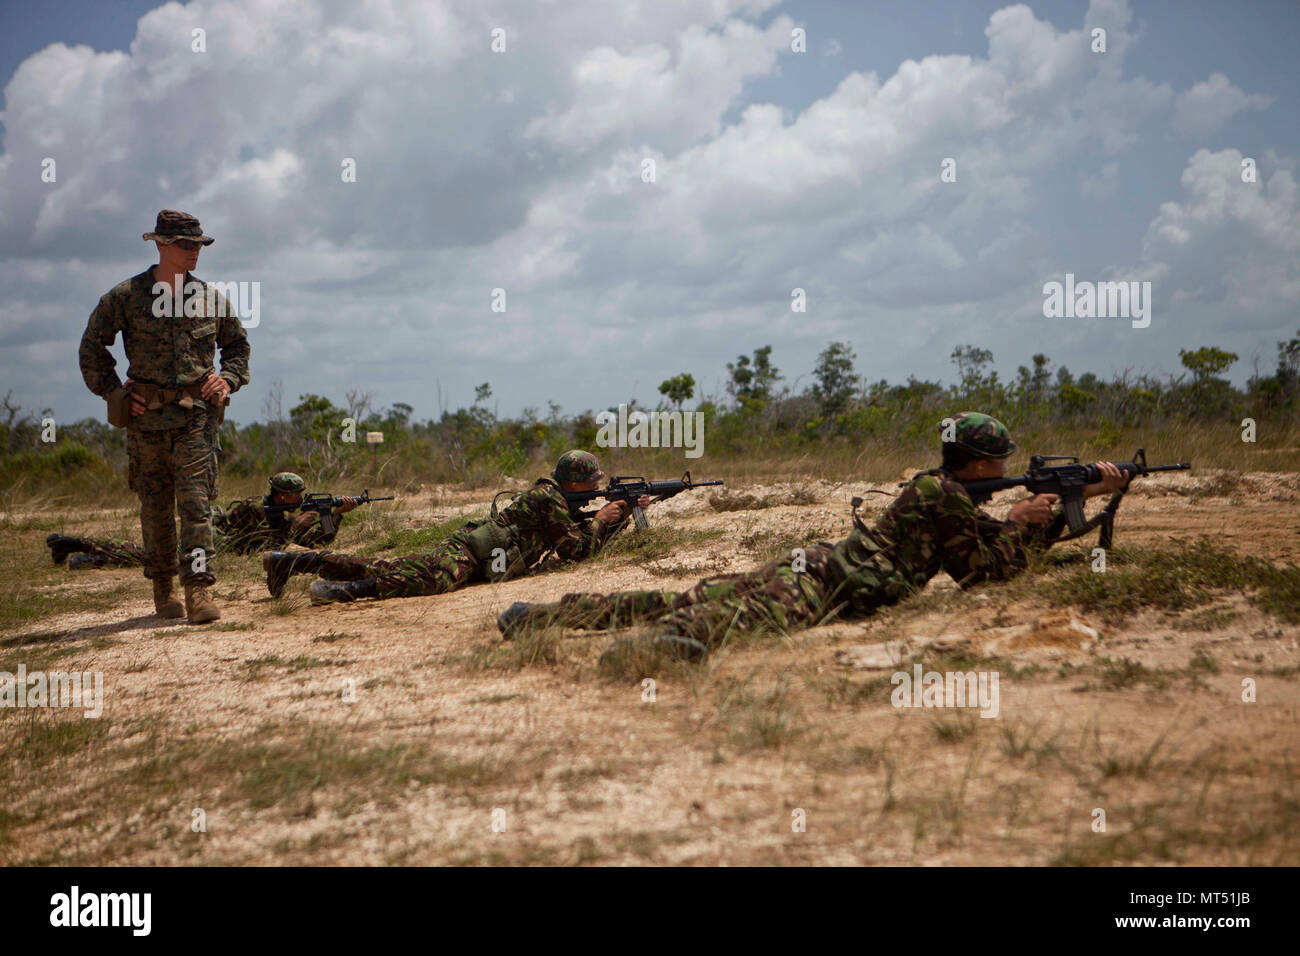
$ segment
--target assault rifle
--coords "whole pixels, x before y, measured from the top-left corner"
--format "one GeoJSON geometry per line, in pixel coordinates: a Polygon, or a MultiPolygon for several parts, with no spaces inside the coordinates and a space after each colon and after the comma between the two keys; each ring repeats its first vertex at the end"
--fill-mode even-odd
{"type": "MultiPolygon", "coordinates": [[[[343,503],[343,499],[327,493],[308,493],[303,495],[300,505],[264,505],[264,510],[270,517],[282,519],[285,512],[299,509],[304,513],[313,511],[318,512],[322,530],[328,534],[334,534],[337,529],[333,513],[334,509],[343,503]]],[[[383,497],[370,497],[367,489],[359,496],[352,497],[359,504],[365,504],[376,501],[395,500],[393,496],[383,497]]]]}
{"type": "Polygon", "coordinates": [[[625,501],[630,504],[633,518],[637,528],[642,531],[649,526],[645,513],[636,503],[642,495],[652,496],[652,503],[663,501],[684,491],[699,487],[724,485],[722,480],[702,481],[693,481],[688,470],[680,480],[648,481],[643,477],[631,476],[613,476],[606,488],[587,491],[562,491],[575,517],[591,518],[596,512],[577,510],[598,497],[610,501],[625,501]]]}
{"type": "MultiPolygon", "coordinates": [[[[1034,494],[1049,493],[1059,495],[1064,511],[1047,528],[1048,544],[1072,540],[1100,527],[1099,547],[1110,549],[1113,533],[1114,517],[1127,488],[1114,493],[1102,511],[1091,519],[1084,517],[1083,492],[1085,486],[1101,480],[1101,472],[1096,464],[1082,465],[1077,457],[1033,455],[1026,473],[1021,475],[961,482],[974,504],[984,504],[995,492],[1015,487],[1024,487],[1034,494]],[[1069,464],[1048,465],[1053,461],[1065,461],[1069,464]],[[1067,524],[1069,534],[1061,534],[1067,524]]],[[[1144,449],[1139,448],[1130,462],[1113,462],[1121,473],[1133,477],[1160,472],[1185,471],[1191,468],[1191,462],[1152,466],[1147,463],[1144,449]]]]}

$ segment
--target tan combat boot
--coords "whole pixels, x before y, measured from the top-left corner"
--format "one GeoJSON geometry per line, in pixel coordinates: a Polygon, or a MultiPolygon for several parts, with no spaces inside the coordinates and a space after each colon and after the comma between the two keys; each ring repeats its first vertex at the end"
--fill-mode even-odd
{"type": "Polygon", "coordinates": [[[186,610],[173,594],[173,583],[171,578],[153,578],[153,592],[156,615],[165,618],[178,618],[184,616],[186,610]]]}
{"type": "Polygon", "coordinates": [[[188,624],[203,624],[212,622],[220,619],[220,612],[208,595],[206,586],[199,584],[187,584],[185,588],[186,602],[186,609],[188,616],[188,624]]]}

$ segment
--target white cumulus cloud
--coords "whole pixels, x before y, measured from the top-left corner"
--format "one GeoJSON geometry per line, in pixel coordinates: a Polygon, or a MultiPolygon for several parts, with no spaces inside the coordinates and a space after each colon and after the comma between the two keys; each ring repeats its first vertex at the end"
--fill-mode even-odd
{"type": "Polygon", "coordinates": [[[1219,129],[1236,114],[1244,110],[1264,110],[1273,103],[1273,97],[1262,94],[1249,94],[1234,85],[1227,77],[1220,73],[1214,73],[1206,80],[1196,84],[1178,97],[1174,108],[1173,121],[1174,128],[1181,132],[1194,135],[1211,133],[1219,129]]]}

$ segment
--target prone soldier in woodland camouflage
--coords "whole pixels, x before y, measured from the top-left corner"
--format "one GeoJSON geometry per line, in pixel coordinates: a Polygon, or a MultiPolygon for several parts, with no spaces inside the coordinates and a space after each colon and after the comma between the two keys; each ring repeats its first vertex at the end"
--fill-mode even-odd
{"type": "MultiPolygon", "coordinates": [[[[959,481],[1000,477],[1015,446],[1003,424],[985,414],[966,412],[955,418],[952,441],[943,442],[943,466],[917,475],[876,522],[868,528],[854,512],[854,530],[841,542],[815,542],[752,572],[704,578],[688,591],[627,591],[608,594],[568,594],[555,604],[515,603],[498,617],[498,628],[509,639],[526,627],[556,624],[581,629],[612,629],[651,622],[660,631],[650,639],[674,657],[693,659],[720,645],[730,633],[792,630],[816,625],[839,615],[864,616],[922,590],[936,573],[944,570],[962,587],[1012,577],[1027,566],[1029,553],[1047,547],[1044,529],[1052,517],[1057,495],[1038,495],[1015,504],[1004,522],[975,507],[959,481]]],[[[1085,488],[1086,498],[1123,488],[1127,480],[1111,462],[1099,462],[1103,479],[1085,488]]]]}
{"type": "MultiPolygon", "coordinates": [[[[333,530],[326,530],[317,511],[308,511],[291,517],[285,513],[301,505],[306,487],[302,478],[291,472],[280,472],[269,479],[270,489],[266,495],[232,502],[227,510],[212,506],[212,517],[214,551],[252,554],[293,544],[311,548],[327,545],[336,537],[342,516],[357,507],[357,500],[344,496],[333,510],[333,530]]],[[[67,563],[70,569],[106,567],[143,566],[146,552],[137,544],[112,538],[94,537],[79,537],[51,534],[46,538],[55,564],[67,563]]]]}
{"type": "Polygon", "coordinates": [[[152,580],[156,613],[170,619],[187,613],[190,623],[207,623],[221,617],[206,591],[216,580],[209,557],[212,550],[209,497],[215,486],[213,463],[214,417],[222,416],[230,394],[249,382],[249,343],[235,310],[219,291],[191,275],[202,246],[213,243],[192,215],[165,209],[158,214],[155,230],[142,237],[157,244],[159,263],[118,285],[102,297],[89,319],[79,350],[81,372],[89,390],[109,401],[110,421],[128,429],[129,485],[140,499],[144,573],[152,580]],[[129,365],[127,382],[122,383],[109,348],[121,332],[129,365]],[[179,569],[185,590],[185,608],[173,596],[173,578],[179,569]],[[221,350],[221,373],[214,372],[215,349],[221,350]],[[180,516],[179,552],[176,520],[180,516]]]}
{"type": "MultiPolygon", "coordinates": [[[[482,580],[499,581],[518,576],[553,552],[564,561],[577,561],[593,556],[624,527],[632,507],[626,502],[609,502],[590,518],[576,517],[561,491],[592,491],[604,475],[595,456],[575,449],[560,457],[551,479],[542,478],[498,513],[494,502],[492,518],[469,522],[448,536],[433,552],[392,559],[377,559],[324,552],[267,553],[263,560],[269,593],[278,597],[292,573],[313,573],[323,577],[309,588],[313,604],[353,601],[358,598],[387,598],[442,594],[482,580]]],[[[651,504],[647,495],[638,500],[643,509],[651,504]]]]}

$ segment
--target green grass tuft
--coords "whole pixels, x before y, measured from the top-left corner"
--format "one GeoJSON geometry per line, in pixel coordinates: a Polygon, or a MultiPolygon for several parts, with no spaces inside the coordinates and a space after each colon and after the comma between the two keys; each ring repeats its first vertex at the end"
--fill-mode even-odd
{"type": "Polygon", "coordinates": [[[451,517],[437,523],[411,528],[402,528],[393,530],[376,542],[366,545],[359,550],[362,555],[371,555],[383,552],[395,557],[433,552],[449,536],[473,518],[487,518],[487,513],[479,515],[464,515],[451,517]]]}
{"type": "Polygon", "coordinates": [[[1286,621],[1300,621],[1300,568],[1293,564],[1280,568],[1261,558],[1241,555],[1220,546],[1205,537],[1192,542],[1175,542],[1163,548],[1114,548],[1108,555],[1106,572],[1093,572],[1090,564],[1072,567],[1039,583],[1038,592],[1055,604],[1078,606],[1084,610],[1097,612],[1114,623],[1145,609],[1179,611],[1205,605],[1227,590],[1251,593],[1252,604],[1286,621]]]}

